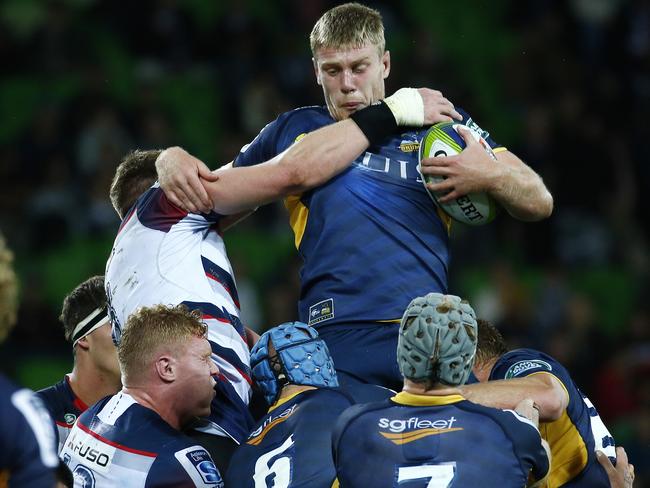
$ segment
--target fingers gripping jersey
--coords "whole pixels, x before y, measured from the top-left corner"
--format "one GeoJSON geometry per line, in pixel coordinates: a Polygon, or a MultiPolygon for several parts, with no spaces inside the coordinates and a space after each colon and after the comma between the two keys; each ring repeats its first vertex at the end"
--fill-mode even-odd
{"type": "Polygon", "coordinates": [[[226,478],[226,486],[242,488],[330,488],[335,477],[335,471],[331,453],[331,435],[334,422],[341,412],[351,405],[354,401],[340,391],[327,388],[305,391],[273,407],[265,417],[261,419],[250,434],[247,440],[238,447],[231,461],[226,478]]]}
{"type": "Polygon", "coordinates": [[[41,390],[36,393],[42,400],[49,412],[54,422],[58,439],[57,453],[60,452],[75,421],[88,407],[81,399],[77,397],[70,385],[67,375],[63,380],[50,387],[41,390]]]}
{"type": "Polygon", "coordinates": [[[549,470],[549,461],[541,443],[539,432],[530,422],[513,412],[493,409],[474,404],[457,395],[442,397],[413,395],[402,392],[386,402],[355,406],[349,409],[339,418],[334,429],[332,443],[338,481],[341,487],[447,486],[496,488],[525,486],[530,473],[534,480],[542,479],[549,470]]]}
{"type": "MultiPolygon", "coordinates": [[[[426,130],[405,130],[402,134],[387,139],[383,145],[371,147],[354,161],[351,167],[321,186],[286,199],[290,223],[295,235],[295,243],[304,262],[301,272],[300,320],[318,329],[321,336],[330,344],[326,332],[348,326],[372,326],[382,321],[398,321],[411,298],[433,292],[447,292],[448,244],[448,218],[438,212],[424,188],[417,166],[419,142],[426,130]]],[[[307,133],[334,122],[325,107],[304,107],[285,113],[264,128],[252,143],[244,147],[234,162],[235,166],[250,166],[268,160],[285,150],[307,133]]],[[[360,351],[338,351],[339,346],[330,349],[336,361],[343,356],[360,351]]],[[[361,372],[342,368],[351,373],[364,377],[361,372]]],[[[467,124],[473,124],[468,114],[463,114],[467,124]]],[[[496,143],[488,138],[491,145],[496,148],[496,143]]]]}
{"type": "Polygon", "coordinates": [[[55,435],[52,422],[40,399],[30,390],[18,388],[0,375],[0,486],[19,487],[52,487],[55,481],[54,470],[58,464],[55,435]]]}
{"type": "Polygon", "coordinates": [[[105,281],[114,338],[117,342],[129,315],[142,306],[186,304],[190,309],[199,309],[208,328],[208,336],[213,352],[212,357],[220,370],[217,392],[210,419],[212,424],[203,430],[219,433],[223,430],[238,441],[245,435],[253,424],[247,409],[251,391],[249,350],[246,343],[244,328],[239,318],[239,300],[232,271],[223,240],[218,232],[219,214],[188,214],[169,202],[160,188],[156,184],[137,200],[135,205],[124,218],[106,266],[105,281]]]}
{"type": "Polygon", "coordinates": [[[566,410],[558,420],[540,423],[540,432],[550,445],[553,460],[549,480],[549,486],[582,487],[610,487],[608,477],[595,458],[595,450],[602,451],[615,462],[615,442],[592,403],[577,387],[566,369],[553,358],[539,351],[531,349],[517,349],[507,353],[497,360],[491,372],[489,380],[495,380],[526,377],[535,374],[550,374],[556,377],[563,385],[567,392],[569,400],[566,410]]]}
{"type": "Polygon", "coordinates": [[[195,445],[192,440],[170,426],[155,412],[138,404],[130,395],[119,393],[95,404],[81,416],[70,432],[60,456],[74,474],[75,488],[95,488],[119,486],[125,488],[182,487],[204,487],[223,488],[223,481],[209,454],[202,447],[195,445]]]}

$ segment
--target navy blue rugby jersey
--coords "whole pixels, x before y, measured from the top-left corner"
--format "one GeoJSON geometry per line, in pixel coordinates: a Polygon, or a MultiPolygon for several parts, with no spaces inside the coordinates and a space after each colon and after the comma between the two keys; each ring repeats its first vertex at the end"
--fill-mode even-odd
{"type": "Polygon", "coordinates": [[[497,410],[472,403],[457,395],[434,397],[402,392],[384,402],[354,406],[344,412],[336,423],[332,438],[332,446],[337,475],[336,487],[399,487],[409,488],[435,486],[479,487],[486,488],[524,487],[530,475],[535,481],[544,478],[550,466],[539,433],[532,423],[512,411],[497,410]]]}
{"type": "MultiPolygon", "coordinates": [[[[398,320],[413,297],[432,292],[447,292],[449,218],[437,210],[424,187],[417,167],[419,143],[426,129],[408,130],[404,132],[386,140],[385,144],[371,147],[354,161],[352,166],[325,184],[305,193],[288,197],[285,201],[298,250],[304,262],[301,274],[300,320],[317,328],[335,325],[359,325],[398,320]]],[[[248,166],[264,162],[282,152],[307,133],[335,122],[325,107],[312,106],[297,109],[283,114],[266,126],[252,142],[244,148],[234,161],[234,166],[248,166]]],[[[466,123],[480,130],[467,114],[461,111],[466,123]]],[[[483,131],[484,136],[494,149],[498,145],[483,131]]]]}
{"type": "Polygon", "coordinates": [[[326,388],[320,388],[301,392],[273,405],[266,416],[259,421],[245,442],[238,447],[231,460],[225,480],[227,486],[242,488],[275,487],[295,488],[299,487],[312,488],[330,488],[335,477],[335,471],[331,453],[331,441],[332,429],[337,418],[344,410],[353,404],[353,400],[339,390],[326,388]]]}
{"type": "Polygon", "coordinates": [[[549,480],[549,486],[582,487],[610,487],[607,474],[597,461],[594,450],[600,450],[615,461],[615,442],[590,400],[578,389],[567,370],[553,358],[539,351],[531,349],[519,349],[508,352],[498,359],[491,372],[489,380],[497,380],[526,377],[535,374],[550,374],[556,377],[566,389],[569,400],[566,410],[558,420],[540,423],[540,432],[550,445],[553,460],[549,480]]]}
{"type": "Polygon", "coordinates": [[[198,487],[223,488],[223,480],[211,457],[205,449],[164,421],[155,411],[141,405],[130,395],[121,392],[113,396],[104,398],[83,413],[73,427],[60,454],[60,458],[71,470],[78,488],[112,487],[131,488],[177,487],[181,488],[198,487]]]}
{"type": "Polygon", "coordinates": [[[55,425],[58,438],[58,443],[57,452],[60,452],[71,429],[76,420],[88,407],[81,399],[77,397],[70,385],[68,376],[66,374],[65,378],[54,385],[41,390],[36,393],[42,400],[49,412],[55,425]]]}
{"type": "Polygon", "coordinates": [[[56,484],[54,471],[59,462],[56,451],[55,431],[48,413],[41,400],[31,390],[18,388],[0,374],[0,487],[52,487],[56,484]]]}

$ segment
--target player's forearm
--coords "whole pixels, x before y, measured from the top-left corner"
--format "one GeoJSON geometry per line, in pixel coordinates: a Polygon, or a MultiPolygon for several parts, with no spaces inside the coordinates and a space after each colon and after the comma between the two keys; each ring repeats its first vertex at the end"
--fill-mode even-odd
{"type": "Polygon", "coordinates": [[[289,175],[289,185],[286,190],[289,194],[303,192],[323,184],[349,166],[368,146],[368,139],[354,121],[347,119],[328,126],[323,127],[309,134],[278,156],[278,165],[282,166],[289,175]]]}
{"type": "Polygon", "coordinates": [[[556,420],[562,415],[568,400],[564,389],[555,377],[545,374],[536,374],[528,377],[486,382],[460,386],[460,392],[465,398],[475,403],[495,408],[506,409],[514,409],[523,399],[531,398],[539,409],[539,420],[546,422],[556,420]]]}
{"type": "Polygon", "coordinates": [[[300,193],[322,184],[346,168],[368,145],[368,140],[352,120],[345,120],[314,131],[271,160],[258,165],[247,167],[223,167],[215,172],[220,178],[215,182],[205,182],[204,185],[214,205],[214,209],[217,213],[228,215],[245,211],[271,202],[291,194],[300,193]]]}
{"type": "Polygon", "coordinates": [[[495,180],[490,190],[490,194],[515,218],[524,221],[536,221],[546,218],[551,215],[553,208],[553,198],[540,177],[535,172],[512,153],[506,152],[498,154],[498,159],[503,165],[503,170],[495,180]]]}

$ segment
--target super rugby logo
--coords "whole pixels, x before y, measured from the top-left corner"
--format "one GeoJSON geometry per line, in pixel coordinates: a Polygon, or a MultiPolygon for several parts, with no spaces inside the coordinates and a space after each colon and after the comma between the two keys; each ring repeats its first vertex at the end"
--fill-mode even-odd
{"type": "Polygon", "coordinates": [[[525,361],[520,361],[512,365],[506,372],[505,379],[508,379],[520,376],[523,373],[535,369],[541,369],[549,371],[552,371],[552,366],[547,362],[540,360],[523,360],[525,361]]]}
{"type": "Polygon", "coordinates": [[[309,312],[309,320],[308,325],[312,325],[318,323],[328,320],[334,317],[334,303],[332,297],[315,304],[310,307],[309,312]]]}
{"type": "Polygon", "coordinates": [[[379,419],[378,426],[381,429],[388,429],[388,432],[378,432],[385,438],[397,445],[409,443],[429,436],[436,435],[463,430],[463,427],[452,427],[457,420],[453,415],[448,419],[441,419],[433,420],[416,417],[412,417],[408,419],[393,419],[383,418],[379,419]]]}

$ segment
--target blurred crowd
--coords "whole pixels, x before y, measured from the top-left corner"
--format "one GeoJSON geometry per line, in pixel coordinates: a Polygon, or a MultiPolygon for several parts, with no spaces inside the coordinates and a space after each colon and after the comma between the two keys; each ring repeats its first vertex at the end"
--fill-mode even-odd
{"type": "MultiPolygon", "coordinates": [[[[545,222],[525,225],[503,215],[485,228],[455,227],[452,231],[451,293],[470,297],[480,315],[496,323],[513,345],[532,346],[548,352],[568,367],[634,461],[650,458],[650,318],[649,267],[650,208],[641,198],[650,192],[650,123],[650,0],[589,0],[469,1],[458,4],[411,0],[366,2],[383,13],[394,70],[387,83],[388,93],[406,85],[439,88],[452,102],[467,109],[497,141],[511,148],[543,177],[555,198],[555,214],[545,222]]],[[[0,227],[16,253],[22,285],[22,305],[16,330],[4,346],[0,366],[27,385],[37,389],[59,379],[71,359],[57,318],[62,297],[86,277],[101,273],[119,222],[108,200],[108,188],[117,163],[128,150],[182,145],[213,168],[231,160],[276,115],[293,107],[323,103],[310,60],[308,36],[314,21],[337,1],[246,0],[214,2],[161,0],[132,2],[127,9],[120,3],[98,0],[10,1],[0,7],[0,115],[0,227]]],[[[260,331],[296,316],[298,260],[282,206],[278,204],[261,209],[227,236],[240,291],[244,321],[260,331]]],[[[638,486],[648,479],[650,467],[636,461],[638,486]]]]}

